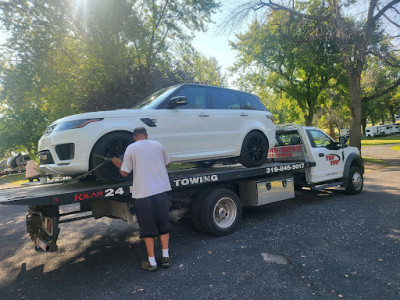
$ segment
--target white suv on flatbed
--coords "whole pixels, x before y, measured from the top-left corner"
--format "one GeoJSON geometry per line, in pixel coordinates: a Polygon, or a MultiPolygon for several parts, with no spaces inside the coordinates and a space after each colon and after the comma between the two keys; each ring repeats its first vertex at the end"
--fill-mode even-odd
{"type": "MultiPolygon", "coordinates": [[[[39,141],[40,168],[45,171],[65,175],[78,175],[89,171],[102,163],[104,157],[122,156],[127,146],[133,142],[132,132],[135,127],[144,126],[149,134],[149,138],[161,142],[165,147],[173,162],[205,162],[230,158],[236,159],[247,167],[259,166],[265,163],[268,150],[275,145],[275,127],[272,115],[255,95],[225,88],[194,84],[182,84],[163,89],[151,95],[134,108],[80,114],[66,117],[53,122],[39,141]]],[[[95,169],[94,173],[98,179],[108,182],[114,182],[124,180],[110,162],[106,162],[99,168],[95,169]]]]}

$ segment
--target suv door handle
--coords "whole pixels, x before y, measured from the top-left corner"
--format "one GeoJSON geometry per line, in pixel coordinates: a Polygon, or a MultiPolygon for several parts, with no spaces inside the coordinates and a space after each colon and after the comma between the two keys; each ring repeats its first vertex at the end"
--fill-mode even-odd
{"type": "Polygon", "coordinates": [[[202,113],[198,115],[200,116],[198,117],[209,117],[209,115],[204,113],[202,113]]]}
{"type": "Polygon", "coordinates": [[[240,116],[247,116],[249,115],[245,113],[241,113],[240,116]]]}
{"type": "Polygon", "coordinates": [[[319,157],[323,157],[324,155],[324,153],[319,153],[319,157]]]}

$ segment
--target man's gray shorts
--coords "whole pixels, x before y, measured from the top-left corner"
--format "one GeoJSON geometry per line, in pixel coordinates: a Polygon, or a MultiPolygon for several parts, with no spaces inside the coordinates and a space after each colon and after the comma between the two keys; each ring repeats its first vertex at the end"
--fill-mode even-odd
{"type": "Polygon", "coordinates": [[[140,231],[140,235],[142,238],[153,237],[169,233],[171,226],[169,218],[169,206],[168,197],[166,192],[162,193],[151,196],[144,198],[139,198],[134,200],[137,219],[139,225],[140,231]]]}

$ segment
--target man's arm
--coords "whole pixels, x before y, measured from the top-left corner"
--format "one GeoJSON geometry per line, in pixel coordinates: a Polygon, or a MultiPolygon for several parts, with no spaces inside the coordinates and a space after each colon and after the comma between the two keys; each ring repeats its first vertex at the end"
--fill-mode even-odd
{"type": "Polygon", "coordinates": [[[118,168],[120,173],[123,177],[127,177],[130,173],[125,172],[120,170],[122,165],[122,160],[118,158],[114,157],[113,159],[112,157],[112,163],[118,168]]]}

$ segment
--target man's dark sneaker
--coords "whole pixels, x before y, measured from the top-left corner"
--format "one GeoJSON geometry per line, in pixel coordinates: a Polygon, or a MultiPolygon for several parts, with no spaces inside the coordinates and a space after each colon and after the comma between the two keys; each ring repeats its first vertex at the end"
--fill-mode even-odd
{"type": "Polygon", "coordinates": [[[161,264],[163,268],[169,268],[171,264],[171,261],[169,257],[162,257],[161,264]]]}
{"type": "Polygon", "coordinates": [[[152,266],[149,261],[143,261],[141,266],[142,268],[151,272],[155,271],[159,268],[156,266],[152,266]]]}

